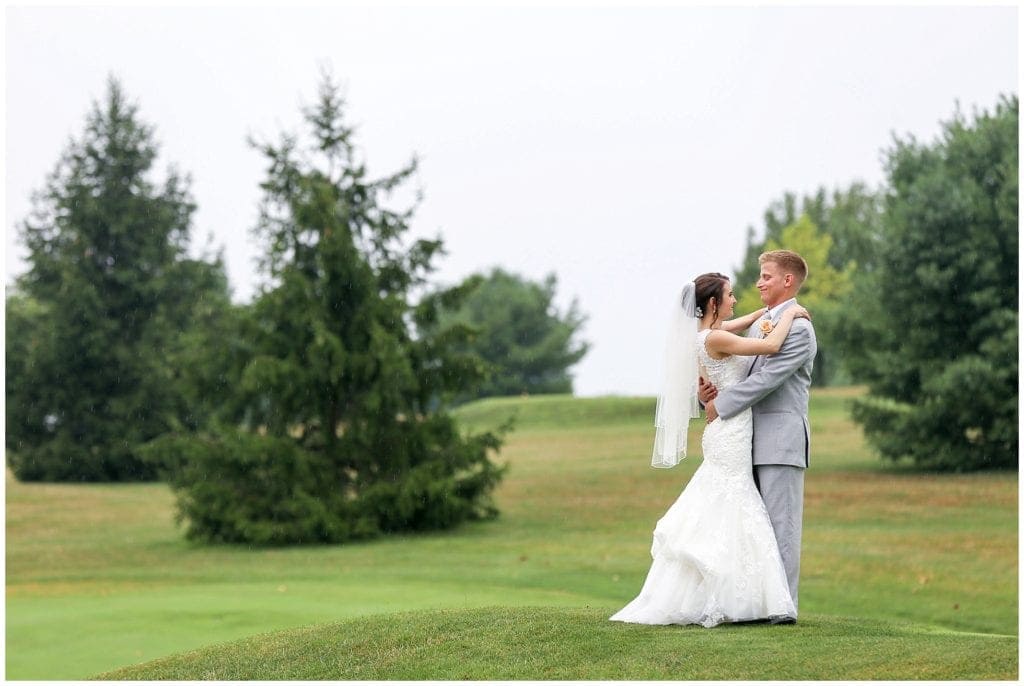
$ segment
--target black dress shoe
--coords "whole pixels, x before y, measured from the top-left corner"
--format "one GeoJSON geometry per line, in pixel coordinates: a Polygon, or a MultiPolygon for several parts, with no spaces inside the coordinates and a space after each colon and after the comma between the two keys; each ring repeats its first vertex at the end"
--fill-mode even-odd
{"type": "Polygon", "coordinates": [[[793,624],[797,624],[797,618],[790,616],[776,616],[770,618],[770,624],[774,625],[793,624]]]}

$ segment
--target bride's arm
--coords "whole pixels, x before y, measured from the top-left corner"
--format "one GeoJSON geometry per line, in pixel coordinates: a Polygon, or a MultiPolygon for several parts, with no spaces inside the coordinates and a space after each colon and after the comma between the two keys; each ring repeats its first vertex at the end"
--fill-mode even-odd
{"type": "Polygon", "coordinates": [[[763,315],[767,308],[761,308],[757,310],[741,317],[723,322],[721,329],[731,332],[741,331],[749,328],[758,319],[763,315]]]}
{"type": "Polygon", "coordinates": [[[800,306],[794,306],[786,309],[782,314],[778,323],[770,334],[763,339],[742,337],[722,329],[716,329],[707,336],[706,345],[708,352],[729,355],[751,356],[775,354],[780,350],[795,318],[799,316],[809,318],[808,312],[800,306]]]}

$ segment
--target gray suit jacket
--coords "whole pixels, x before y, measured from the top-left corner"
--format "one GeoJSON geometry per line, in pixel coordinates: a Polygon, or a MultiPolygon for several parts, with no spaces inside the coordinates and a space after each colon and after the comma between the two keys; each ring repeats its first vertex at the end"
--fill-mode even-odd
{"type": "MultiPolygon", "coordinates": [[[[713,404],[721,417],[729,418],[748,408],[752,408],[753,424],[753,465],[786,465],[804,468],[809,466],[810,432],[808,418],[808,402],[812,368],[817,349],[817,344],[813,326],[809,320],[800,318],[794,321],[780,351],[775,355],[754,357],[746,379],[720,392],[713,404]]],[[[761,336],[756,323],[747,334],[761,336]]]]}

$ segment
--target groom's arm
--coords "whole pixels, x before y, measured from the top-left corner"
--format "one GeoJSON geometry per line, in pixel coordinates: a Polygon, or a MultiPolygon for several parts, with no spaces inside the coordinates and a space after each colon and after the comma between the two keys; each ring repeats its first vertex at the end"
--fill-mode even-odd
{"type": "Polygon", "coordinates": [[[812,324],[804,319],[800,319],[795,322],[780,351],[769,357],[759,370],[745,379],[720,392],[714,401],[714,407],[720,417],[727,419],[752,406],[776,389],[805,364],[813,348],[812,343],[814,336],[812,324]]]}

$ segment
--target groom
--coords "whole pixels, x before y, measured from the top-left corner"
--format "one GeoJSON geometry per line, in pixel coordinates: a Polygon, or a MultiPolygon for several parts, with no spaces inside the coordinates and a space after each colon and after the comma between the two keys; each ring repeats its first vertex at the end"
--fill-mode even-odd
{"type": "MultiPolygon", "coordinates": [[[[709,424],[718,417],[729,418],[748,408],[752,408],[754,477],[773,526],[793,602],[797,606],[802,526],[804,470],[809,466],[809,444],[808,401],[812,368],[817,348],[815,333],[809,319],[797,318],[793,323],[780,351],[773,355],[755,357],[746,379],[718,393],[713,385],[701,379],[700,398],[705,405],[709,424]]],[[[807,263],[796,253],[784,249],[764,253],[759,257],[760,273],[757,287],[768,310],[747,335],[763,336],[770,332],[782,311],[796,302],[795,297],[807,275],[807,263]]],[[[796,617],[775,618],[772,623],[795,623],[796,617]]]]}

